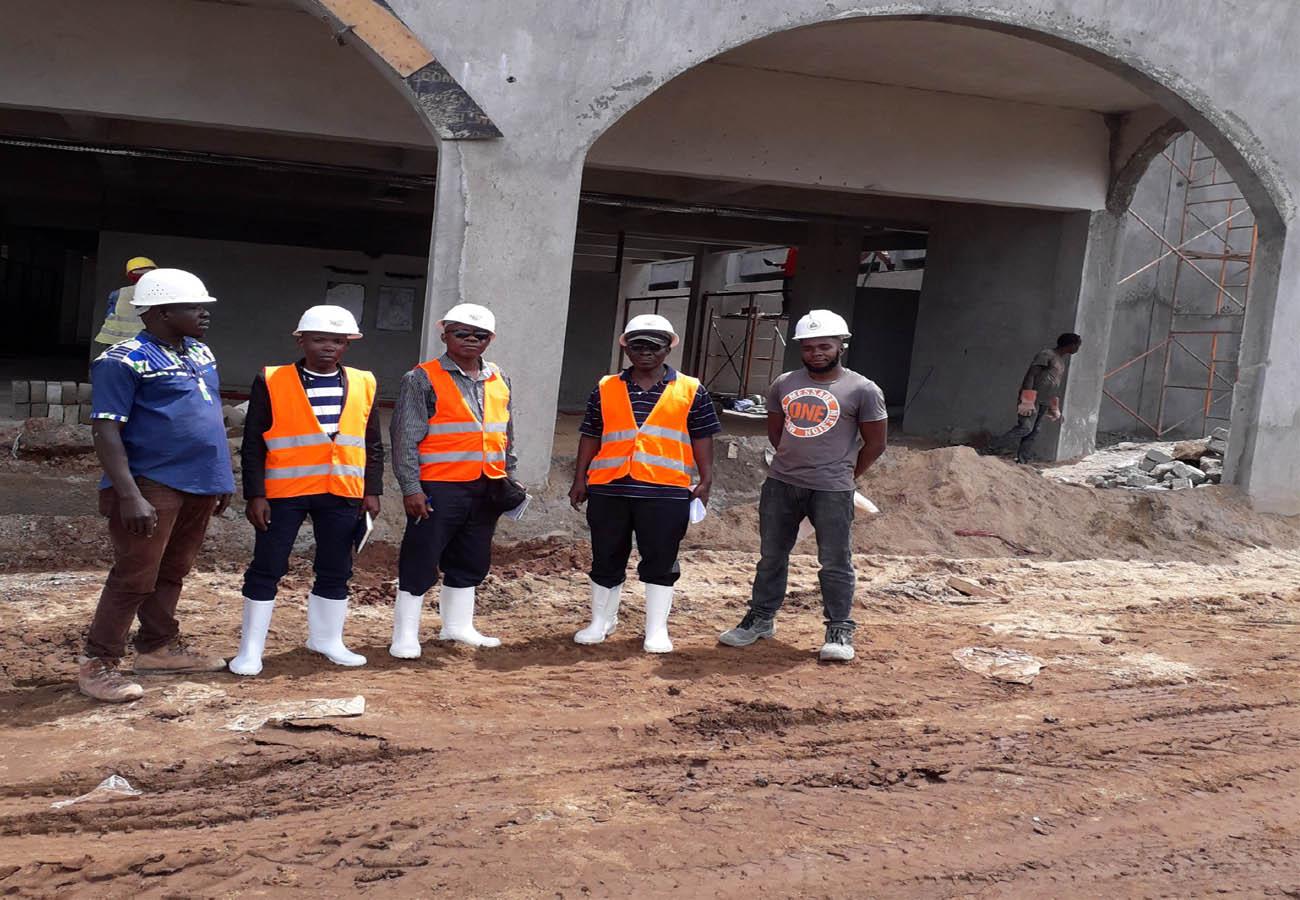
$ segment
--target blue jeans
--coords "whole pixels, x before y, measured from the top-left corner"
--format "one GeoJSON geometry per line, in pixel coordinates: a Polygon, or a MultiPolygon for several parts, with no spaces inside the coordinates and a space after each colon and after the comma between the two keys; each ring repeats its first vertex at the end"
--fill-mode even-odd
{"type": "Polygon", "coordinates": [[[751,610],[769,617],[774,615],[784,602],[787,588],[789,556],[796,542],[799,524],[807,517],[815,529],[820,567],[819,576],[826,625],[856,626],[851,617],[855,585],[855,575],[852,563],[851,528],[854,518],[853,491],[822,491],[796,487],[770,477],[763,483],[759,507],[760,553],[750,603],[751,610]]]}
{"type": "Polygon", "coordinates": [[[295,497],[270,499],[270,522],[266,532],[256,531],[253,560],[245,573],[243,595],[250,600],[269,601],[276,597],[279,581],[288,570],[290,557],[296,537],[305,519],[311,517],[316,546],[314,565],[315,577],[312,593],[327,599],[347,599],[348,583],[352,574],[352,543],[360,512],[360,501],[331,494],[315,494],[295,497]]]}

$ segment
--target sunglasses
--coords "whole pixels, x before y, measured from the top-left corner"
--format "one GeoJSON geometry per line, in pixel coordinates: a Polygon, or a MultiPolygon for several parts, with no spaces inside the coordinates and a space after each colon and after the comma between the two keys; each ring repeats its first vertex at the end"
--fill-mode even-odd
{"type": "Polygon", "coordinates": [[[484,331],[475,331],[463,329],[455,329],[445,333],[463,340],[472,337],[481,343],[491,338],[491,333],[484,331]]]}
{"type": "Polygon", "coordinates": [[[634,340],[628,342],[627,347],[629,351],[640,352],[657,353],[667,348],[667,345],[662,344],[651,341],[634,340]]]}

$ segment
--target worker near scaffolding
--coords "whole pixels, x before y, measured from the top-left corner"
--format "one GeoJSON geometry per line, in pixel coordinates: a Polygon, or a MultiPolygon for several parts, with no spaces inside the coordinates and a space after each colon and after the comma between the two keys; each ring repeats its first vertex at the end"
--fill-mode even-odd
{"type": "Polygon", "coordinates": [[[632,365],[617,375],[604,376],[590,396],[580,434],[575,473],[569,496],[575,510],[585,501],[592,542],[592,621],[573,638],[579,644],[598,644],[614,632],[634,534],[640,558],[638,575],[645,588],[646,617],[643,650],[662,654],[673,650],[666,625],[679,576],[678,549],[688,527],[693,500],[707,505],[712,478],[713,436],[722,430],[708,393],[698,380],[677,372],[664,361],[679,339],[666,317],[647,313],[631,318],[620,340],[632,365]],[[691,465],[699,472],[699,482],[691,488],[691,465]]]}
{"type": "Polygon", "coordinates": [[[1069,357],[1080,350],[1082,340],[1079,334],[1063,332],[1058,338],[1055,348],[1044,348],[1033,358],[1021,383],[1017,406],[1018,424],[991,443],[987,453],[1005,453],[1015,446],[1015,462],[1024,464],[1030,460],[1033,445],[1039,433],[1044,418],[1054,421],[1061,420],[1060,390],[1069,357]]]}

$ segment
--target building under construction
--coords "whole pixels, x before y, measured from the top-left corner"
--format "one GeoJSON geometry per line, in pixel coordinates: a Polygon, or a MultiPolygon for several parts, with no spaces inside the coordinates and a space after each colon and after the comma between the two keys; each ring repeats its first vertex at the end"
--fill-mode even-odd
{"type": "Polygon", "coordinates": [[[11,0],[0,12],[0,278],[8,374],[79,373],[125,259],[140,254],[199,273],[221,301],[210,335],[232,392],[247,386],[257,366],[279,356],[298,311],[327,297],[355,308],[367,335],[350,360],[375,371],[391,393],[402,371],[430,352],[438,313],[463,299],[491,305],[502,327],[493,354],[515,377],[523,476],[545,477],[557,408],[573,405],[611,363],[614,333],[629,309],[666,300],[689,337],[682,350],[691,366],[735,371],[734,394],[752,393],[783,356],[781,322],[815,305],[843,311],[857,333],[852,364],[882,384],[904,432],[956,440],[1005,428],[1025,363],[1060,331],[1084,334],[1064,395],[1065,418],[1049,445],[1058,458],[1088,451],[1100,429],[1173,435],[1232,423],[1226,470],[1264,509],[1300,513],[1295,397],[1299,256],[1287,242],[1300,168],[1293,99],[1300,20],[1288,2],[1259,3],[1253,16],[1225,17],[1211,0],[1133,8],[1093,0],[930,3],[555,3],[525,10],[494,0],[430,3],[419,0],[121,0],[117,2],[11,0]],[[797,273],[783,284],[784,251],[799,248],[797,273]]]}

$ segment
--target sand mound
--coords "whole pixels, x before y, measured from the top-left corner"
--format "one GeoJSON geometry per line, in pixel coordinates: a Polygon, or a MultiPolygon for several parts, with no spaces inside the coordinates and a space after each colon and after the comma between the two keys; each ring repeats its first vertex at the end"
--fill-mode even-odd
{"type": "MultiPolygon", "coordinates": [[[[1209,487],[1174,493],[1107,491],[1049,481],[1034,469],[979,455],[966,446],[917,451],[893,446],[861,481],[861,490],[879,506],[880,514],[859,519],[855,527],[855,550],[868,553],[965,557],[1018,555],[1015,550],[995,538],[958,536],[956,530],[990,531],[1051,558],[1171,559],[1210,555],[1220,557],[1249,546],[1300,547],[1300,519],[1261,515],[1251,510],[1233,487],[1209,487]]],[[[690,530],[688,547],[757,550],[757,504],[748,504],[721,511],[690,530]]]]}

